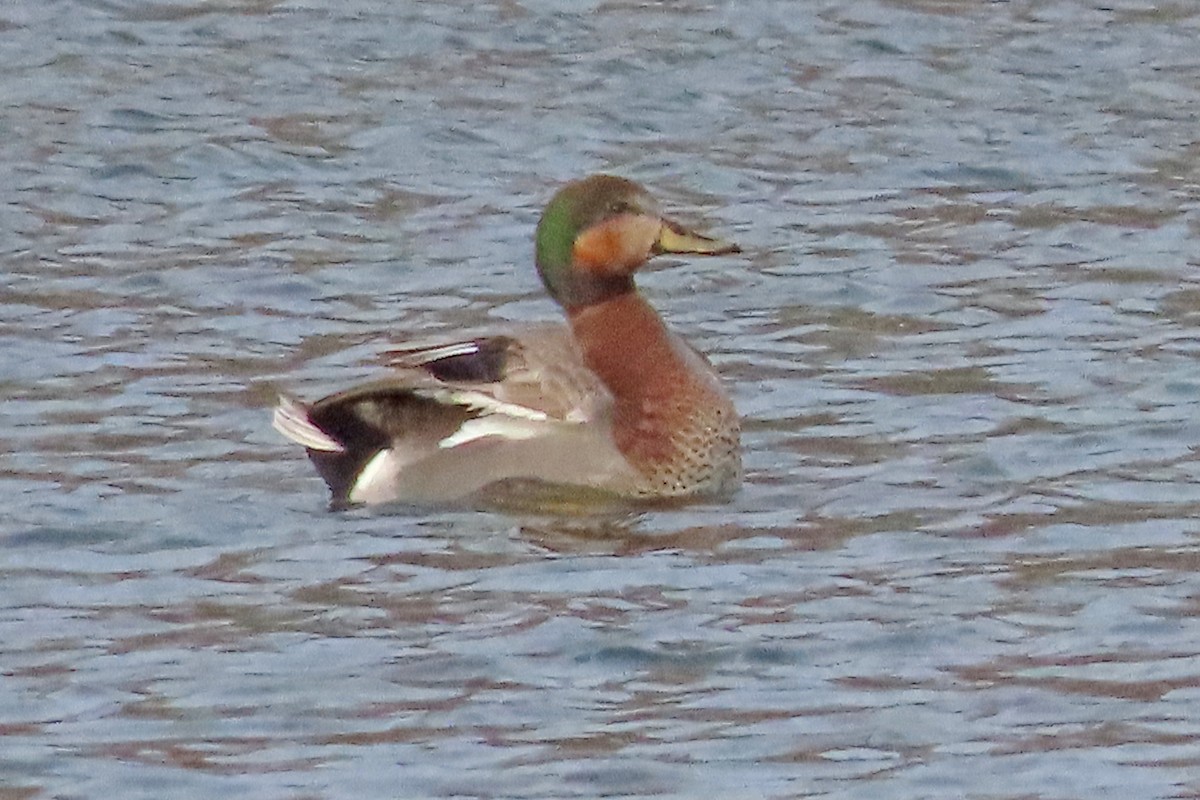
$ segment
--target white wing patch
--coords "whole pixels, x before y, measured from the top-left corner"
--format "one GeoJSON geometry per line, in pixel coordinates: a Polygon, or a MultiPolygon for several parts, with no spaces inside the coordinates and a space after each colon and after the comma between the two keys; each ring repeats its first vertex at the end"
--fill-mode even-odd
{"type": "Polygon", "coordinates": [[[402,362],[411,362],[418,365],[423,365],[446,358],[475,354],[479,352],[478,344],[472,340],[438,346],[417,348],[410,351],[406,350],[395,351],[402,362]]]}
{"type": "Polygon", "coordinates": [[[325,452],[345,452],[345,447],[312,423],[304,406],[291,398],[281,394],[273,415],[272,424],[277,431],[289,439],[309,449],[325,452]]]}
{"type": "Polygon", "coordinates": [[[546,426],[528,420],[497,415],[490,415],[467,421],[453,434],[439,441],[438,445],[439,449],[448,449],[483,438],[494,436],[509,440],[521,440],[533,438],[546,433],[546,426]]]}
{"type": "Polygon", "coordinates": [[[546,434],[556,421],[544,412],[522,405],[504,402],[486,393],[465,391],[428,392],[437,399],[482,411],[482,415],[466,422],[453,433],[438,442],[439,449],[450,449],[469,442],[489,437],[497,437],[510,440],[525,440],[546,434]]]}
{"type": "Polygon", "coordinates": [[[486,414],[498,414],[510,417],[535,421],[546,421],[551,418],[544,412],[534,408],[514,403],[509,403],[498,399],[487,393],[474,391],[453,389],[422,389],[416,392],[442,403],[457,405],[482,411],[486,414]]]}

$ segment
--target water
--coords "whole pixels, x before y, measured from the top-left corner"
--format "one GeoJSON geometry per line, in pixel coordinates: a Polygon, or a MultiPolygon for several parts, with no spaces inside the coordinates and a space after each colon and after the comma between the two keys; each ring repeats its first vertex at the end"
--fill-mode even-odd
{"type": "Polygon", "coordinates": [[[0,266],[0,385],[5,407],[0,481],[0,798],[698,797],[951,798],[1172,798],[1200,796],[1200,530],[1197,201],[1200,10],[1139,2],[545,3],[60,2],[0,10],[0,266]],[[404,340],[555,317],[528,264],[538,208],[563,181],[600,169],[640,179],[685,220],[740,242],[747,253],[647,274],[647,296],[728,375],[746,422],[747,485],[733,503],[594,521],[399,508],[331,514],[309,464],[268,428],[268,406],[277,387],[312,397],[379,373],[379,352],[404,340]]]}

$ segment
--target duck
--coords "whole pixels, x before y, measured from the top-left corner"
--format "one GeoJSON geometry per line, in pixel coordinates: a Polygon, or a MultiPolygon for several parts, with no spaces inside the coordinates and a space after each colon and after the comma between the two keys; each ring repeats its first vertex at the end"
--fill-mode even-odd
{"type": "Polygon", "coordinates": [[[742,481],[740,422],[734,404],[710,361],[670,328],[638,290],[633,276],[654,257],[663,254],[718,256],[741,252],[734,243],[696,232],[665,216],[644,186],[621,176],[597,174],[565,184],[546,205],[535,230],[535,264],[545,290],[565,314],[566,322],[450,342],[403,347],[386,353],[389,375],[309,403],[281,393],[273,414],[273,428],[303,448],[329,489],[333,508],[384,503],[433,504],[491,500],[548,491],[564,497],[606,498],[627,502],[723,500],[732,497],[742,481]]]}

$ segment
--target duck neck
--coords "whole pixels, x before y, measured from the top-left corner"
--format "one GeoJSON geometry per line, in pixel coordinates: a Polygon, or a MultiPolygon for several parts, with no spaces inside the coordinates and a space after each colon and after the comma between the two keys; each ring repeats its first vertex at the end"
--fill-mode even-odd
{"type": "Polygon", "coordinates": [[[659,393],[675,384],[684,366],[665,324],[651,306],[636,291],[629,291],[599,302],[567,309],[567,314],[574,336],[580,347],[585,363],[607,386],[619,403],[638,400],[650,395],[659,393]]]}
{"type": "Polygon", "coordinates": [[[670,333],[654,309],[634,290],[593,304],[568,309],[567,316],[586,365],[604,382],[614,397],[614,431],[617,447],[635,462],[667,457],[672,448],[671,435],[680,415],[688,413],[693,401],[711,388],[697,384],[697,374],[706,374],[694,362],[700,358],[670,333]]]}

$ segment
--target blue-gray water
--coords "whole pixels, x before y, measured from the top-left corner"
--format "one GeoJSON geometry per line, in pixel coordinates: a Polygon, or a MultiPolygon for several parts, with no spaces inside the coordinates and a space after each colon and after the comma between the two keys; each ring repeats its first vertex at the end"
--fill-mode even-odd
{"type": "Polygon", "coordinates": [[[495,3],[54,0],[0,8],[0,756],[0,798],[706,797],[937,798],[1179,798],[1200,796],[1200,368],[1200,216],[1200,9],[1189,3],[937,0],[495,3]],[[299,452],[270,431],[267,410],[276,387],[313,397],[379,373],[378,354],[401,341],[557,317],[532,274],[530,237],[540,206],[563,181],[602,169],[643,181],[685,220],[741,242],[747,253],[654,271],[642,281],[648,297],[729,376],[746,423],[747,485],[731,504],[650,513],[609,523],[402,508],[330,514],[323,487],[299,452]]]}

